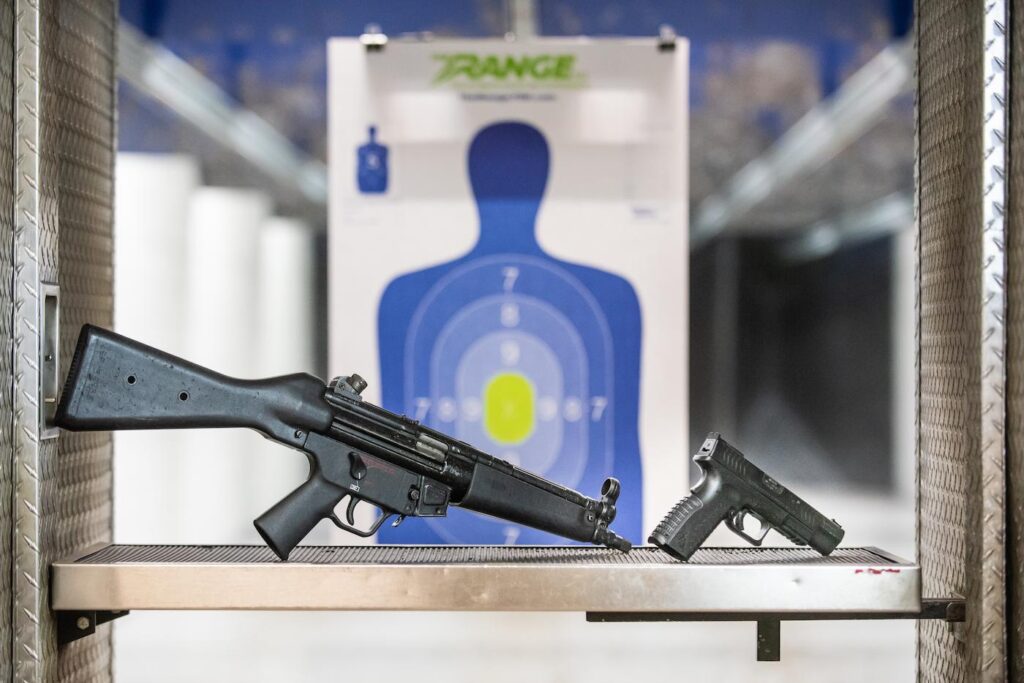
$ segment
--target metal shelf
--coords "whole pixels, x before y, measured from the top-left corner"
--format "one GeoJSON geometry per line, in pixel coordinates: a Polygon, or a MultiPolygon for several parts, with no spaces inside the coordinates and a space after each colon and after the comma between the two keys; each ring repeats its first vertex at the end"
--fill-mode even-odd
{"type": "Polygon", "coordinates": [[[943,619],[949,622],[964,621],[964,602],[955,598],[921,600],[920,567],[876,548],[840,548],[827,558],[805,548],[701,548],[689,562],[678,562],[655,547],[638,547],[628,554],[597,547],[462,546],[305,546],[295,549],[289,562],[281,562],[264,546],[203,546],[107,545],[52,565],[51,604],[58,613],[59,638],[63,644],[94,633],[96,626],[135,610],[304,610],[583,611],[591,622],[716,620],[757,621],[757,658],[766,662],[780,659],[780,621],[814,619],[943,619]]]}
{"type": "Polygon", "coordinates": [[[457,546],[306,546],[295,549],[290,562],[281,562],[264,546],[140,546],[110,545],[52,565],[52,607],[61,611],[181,610],[424,610],[447,611],[554,611],[654,613],[846,613],[913,614],[921,611],[919,567],[875,548],[840,548],[827,558],[801,548],[703,548],[687,564],[675,560],[654,547],[640,547],[627,554],[595,547],[457,546]]]}

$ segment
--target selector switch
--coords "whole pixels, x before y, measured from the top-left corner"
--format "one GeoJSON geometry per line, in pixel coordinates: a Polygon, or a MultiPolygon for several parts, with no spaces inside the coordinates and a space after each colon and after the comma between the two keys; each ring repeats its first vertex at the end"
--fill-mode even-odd
{"type": "Polygon", "coordinates": [[[367,470],[366,464],[358,453],[354,451],[349,452],[350,466],[350,474],[353,479],[360,480],[365,477],[367,470]]]}

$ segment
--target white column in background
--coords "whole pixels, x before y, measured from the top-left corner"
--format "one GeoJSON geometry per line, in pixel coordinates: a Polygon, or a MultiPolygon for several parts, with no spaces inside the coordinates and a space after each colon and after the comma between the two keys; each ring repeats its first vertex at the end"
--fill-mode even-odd
{"type": "MultiPolygon", "coordinates": [[[[201,181],[198,161],[186,155],[120,153],[116,161],[114,253],[114,325],[117,332],[178,355],[183,354],[185,255],[185,229],[189,199],[201,181]]],[[[123,431],[114,433],[114,540],[121,543],[155,543],[185,540],[176,534],[177,512],[172,503],[180,486],[177,474],[180,468],[181,434],[173,431],[123,431]]]]}
{"type": "Polygon", "coordinates": [[[916,489],[916,431],[917,419],[916,316],[916,239],[914,229],[910,224],[893,237],[891,301],[892,321],[892,385],[893,389],[892,446],[897,497],[909,505],[913,506],[916,489]]]}
{"type": "Polygon", "coordinates": [[[316,281],[315,236],[312,228],[303,220],[275,216],[268,219],[263,226],[260,238],[260,280],[259,285],[260,371],[268,375],[315,371],[317,346],[314,337],[316,326],[316,298],[314,290],[316,281]]]}
{"type": "MultiPolygon", "coordinates": [[[[262,192],[246,189],[207,187],[197,190],[190,201],[186,246],[186,314],[185,337],[186,358],[232,377],[255,378],[261,374],[259,309],[260,233],[271,211],[271,200],[262,192]]],[[[259,543],[251,521],[263,511],[253,493],[264,440],[254,431],[238,429],[209,429],[186,432],[177,508],[182,524],[180,536],[192,543],[259,543]]]]}
{"type": "MultiPolygon", "coordinates": [[[[293,218],[271,217],[264,223],[260,238],[258,304],[259,376],[271,376],[301,372],[316,374],[316,292],[315,234],[307,222],[293,218]]],[[[269,508],[299,485],[308,476],[308,463],[300,452],[265,440],[255,463],[253,495],[262,509],[269,508]]],[[[321,531],[312,535],[319,543],[328,540],[321,531]]],[[[314,542],[314,538],[306,538],[306,543],[314,542]]]]}

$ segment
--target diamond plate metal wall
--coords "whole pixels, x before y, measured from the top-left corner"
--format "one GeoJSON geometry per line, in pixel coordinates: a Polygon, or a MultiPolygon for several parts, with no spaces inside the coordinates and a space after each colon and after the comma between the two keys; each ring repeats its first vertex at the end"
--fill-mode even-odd
{"type": "MultiPolygon", "coordinates": [[[[44,177],[56,178],[58,281],[61,287],[61,368],[69,367],[80,325],[88,322],[112,327],[112,251],[116,65],[115,48],[117,0],[64,0],[50,4],[43,36],[44,53],[43,78],[51,77],[53,99],[49,114],[44,101],[44,177]],[[44,49],[48,38],[55,50],[44,49]]],[[[109,433],[64,433],[57,442],[57,458],[42,460],[41,533],[44,565],[88,546],[111,539],[112,511],[112,442],[109,433]]],[[[43,621],[44,680],[101,681],[111,677],[110,627],[57,653],[53,619],[43,621]]],[[[44,233],[51,234],[48,214],[44,211],[44,233]]],[[[43,586],[48,586],[48,573],[43,575],[43,586]]],[[[50,592],[44,591],[44,607],[50,592]]]]}
{"type": "Polygon", "coordinates": [[[965,595],[969,604],[964,632],[953,634],[943,623],[919,622],[918,657],[920,681],[1002,681],[1006,679],[1005,566],[1005,391],[1005,245],[1006,35],[1007,8],[1002,0],[919,0],[917,8],[918,78],[918,455],[918,552],[925,595],[965,595]]]}
{"type": "Polygon", "coordinates": [[[0,606],[0,681],[11,680],[12,642],[11,581],[13,568],[11,562],[13,497],[12,482],[13,458],[12,433],[12,416],[13,382],[11,347],[13,311],[13,250],[13,180],[14,152],[13,148],[14,130],[13,109],[14,19],[12,3],[3,3],[0,7],[0,169],[6,169],[0,176],[0,237],[5,248],[0,248],[0,301],[0,378],[0,414],[4,421],[0,426],[0,606]]]}
{"type": "Polygon", "coordinates": [[[78,329],[86,321],[110,325],[112,306],[112,194],[113,190],[116,3],[110,0],[16,0],[14,22],[14,204],[13,416],[14,497],[13,578],[13,680],[30,682],[109,680],[111,672],[109,628],[64,648],[57,648],[55,623],[48,605],[48,565],[55,559],[111,538],[111,446],[108,434],[65,434],[50,440],[40,438],[40,355],[41,283],[53,282],[61,285],[60,367],[67,368],[78,329]]]}
{"type": "Polygon", "coordinates": [[[1009,361],[1007,371],[1007,501],[1008,515],[1007,552],[1008,632],[1007,636],[1009,680],[1024,680],[1024,233],[1021,229],[1024,224],[1024,84],[1024,0],[1014,0],[1010,20],[1011,72],[1009,142],[1011,153],[1009,157],[1009,183],[1008,224],[1015,227],[1008,232],[1007,258],[1007,357],[1009,361]]]}

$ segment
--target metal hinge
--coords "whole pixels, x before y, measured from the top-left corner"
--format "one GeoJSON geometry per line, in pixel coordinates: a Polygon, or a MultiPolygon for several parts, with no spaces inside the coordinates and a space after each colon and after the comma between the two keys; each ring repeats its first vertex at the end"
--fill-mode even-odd
{"type": "Polygon", "coordinates": [[[40,312],[39,356],[41,365],[39,373],[39,439],[51,439],[57,437],[59,430],[54,423],[60,390],[60,374],[59,359],[60,355],[59,286],[52,283],[41,283],[40,312]]]}

